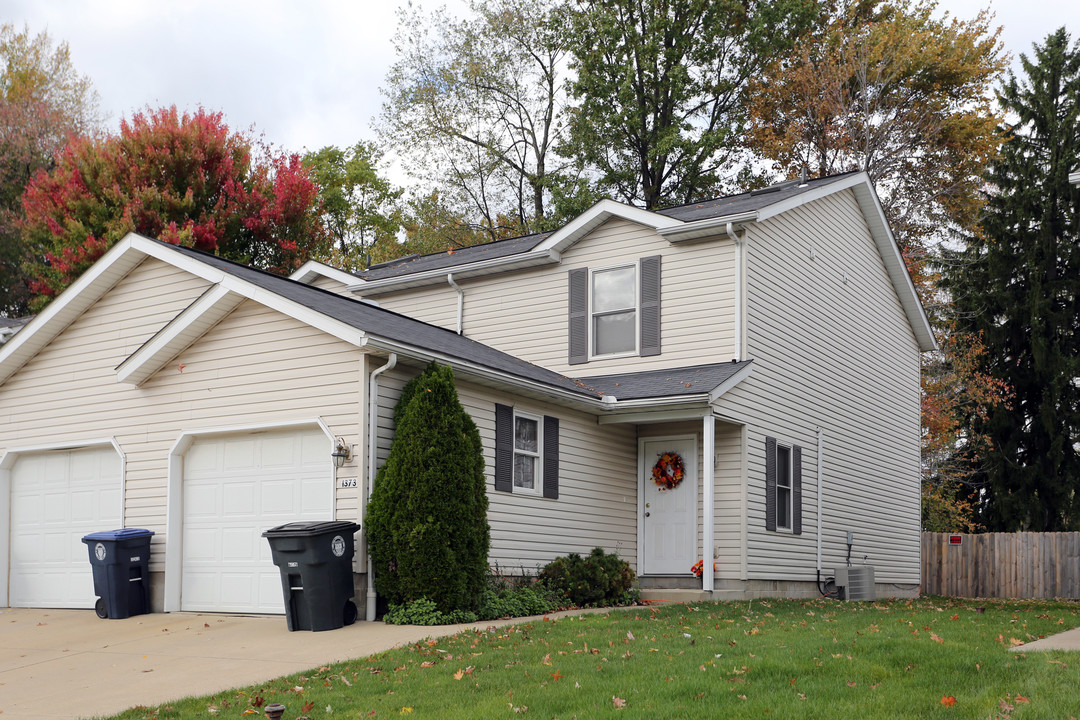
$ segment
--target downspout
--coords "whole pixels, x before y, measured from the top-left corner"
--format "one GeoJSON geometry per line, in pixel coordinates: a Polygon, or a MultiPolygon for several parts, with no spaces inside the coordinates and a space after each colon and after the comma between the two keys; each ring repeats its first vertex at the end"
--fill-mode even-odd
{"type": "Polygon", "coordinates": [[[453,273],[447,273],[447,282],[456,290],[458,296],[457,303],[457,335],[463,335],[463,313],[464,293],[461,287],[453,280],[453,273]]]}
{"type": "Polygon", "coordinates": [[[734,321],[734,360],[742,361],[744,355],[743,340],[743,311],[745,287],[744,283],[745,275],[744,267],[745,245],[745,238],[740,238],[734,230],[733,222],[727,222],[725,231],[735,244],[735,276],[734,321]]]}
{"type": "Polygon", "coordinates": [[[822,506],[823,455],[824,447],[823,429],[818,426],[817,431],[816,487],[817,523],[816,554],[818,583],[820,588],[822,565],[822,506]]]}
{"type": "Polygon", "coordinates": [[[702,465],[704,470],[703,503],[703,521],[702,591],[710,593],[714,590],[714,568],[713,561],[715,541],[714,532],[715,511],[714,502],[714,489],[715,422],[711,410],[703,418],[703,454],[702,465]]]}
{"type": "MultiPolygon", "coordinates": [[[[383,373],[394,368],[397,362],[397,353],[391,353],[386,363],[372,372],[369,379],[369,389],[368,400],[369,404],[368,433],[368,466],[366,490],[366,495],[363,506],[365,515],[367,505],[370,500],[376,473],[377,459],[378,386],[378,377],[383,373]]],[[[366,621],[373,622],[376,618],[376,595],[374,585],[374,565],[369,551],[367,564],[366,621]]]]}

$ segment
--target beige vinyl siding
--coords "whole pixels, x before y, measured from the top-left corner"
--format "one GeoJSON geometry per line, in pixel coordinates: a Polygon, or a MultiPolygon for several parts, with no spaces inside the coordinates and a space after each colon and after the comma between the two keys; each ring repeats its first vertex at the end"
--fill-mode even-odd
{"type": "Polygon", "coordinates": [[[347,297],[355,297],[347,289],[347,285],[335,279],[323,275],[319,275],[307,284],[311,286],[329,291],[347,297]]]}
{"type": "MultiPolygon", "coordinates": [[[[151,570],[162,571],[166,526],[168,455],[182,433],[209,428],[232,428],[321,418],[333,433],[359,443],[361,354],[356,348],[255,302],[245,301],[235,311],[139,387],[117,382],[114,368],[196,298],[207,287],[205,282],[158,260],[146,260],[0,387],[0,449],[42,445],[54,439],[66,441],[115,437],[125,455],[125,525],[154,530],[151,570]]],[[[337,491],[337,511],[340,519],[356,518],[356,489],[337,491]]]]}
{"type": "MultiPolygon", "coordinates": [[[[556,557],[572,552],[585,553],[598,546],[618,554],[636,567],[637,556],[637,443],[635,426],[598,426],[594,416],[508,395],[488,388],[459,380],[457,384],[460,402],[477,424],[484,448],[485,472],[489,501],[488,519],[491,530],[489,562],[512,574],[523,570],[531,574],[556,557]],[[525,413],[558,417],[560,424],[560,498],[550,499],[528,494],[494,491],[495,403],[508,404],[525,413]]],[[[420,370],[405,368],[388,372],[380,378],[380,463],[384,460],[392,438],[392,414],[403,385],[420,370]]]]}
{"type": "MultiPolygon", "coordinates": [[[[463,330],[465,336],[556,371],[581,376],[662,368],[731,360],[734,350],[734,244],[725,237],[687,245],[674,245],[644,226],[613,218],[563,253],[561,262],[515,272],[456,280],[465,292],[463,330]],[[661,255],[661,354],[657,356],[610,358],[572,366],[568,365],[568,271],[577,268],[599,268],[628,263],[652,255],[661,255]]],[[[383,307],[447,328],[457,329],[457,294],[447,283],[375,296],[383,307]]]]}
{"type": "Polygon", "coordinates": [[[919,354],[917,345],[852,193],[847,191],[791,211],[749,229],[747,241],[747,357],[754,359],[754,374],[718,402],[720,412],[747,421],[748,569],[749,579],[810,580],[816,576],[816,428],[824,430],[823,565],[826,574],[844,562],[846,530],[856,533],[852,561],[875,565],[879,583],[919,584],[919,354]],[[802,446],[803,530],[801,535],[765,531],[764,437],[802,446]]]}

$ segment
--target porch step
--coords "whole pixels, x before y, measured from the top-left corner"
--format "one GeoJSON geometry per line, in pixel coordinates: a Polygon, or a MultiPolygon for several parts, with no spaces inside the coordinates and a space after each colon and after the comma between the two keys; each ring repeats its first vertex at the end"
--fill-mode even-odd
{"type": "Polygon", "coordinates": [[[641,593],[642,601],[647,604],[654,603],[660,605],[670,603],[684,603],[711,602],[742,599],[742,592],[733,590],[715,590],[711,593],[701,590],[642,588],[641,593]]]}

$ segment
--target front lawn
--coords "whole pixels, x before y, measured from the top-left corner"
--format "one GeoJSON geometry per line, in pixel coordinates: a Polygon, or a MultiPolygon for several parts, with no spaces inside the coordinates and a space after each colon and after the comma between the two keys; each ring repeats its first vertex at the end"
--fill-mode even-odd
{"type": "Polygon", "coordinates": [[[674,719],[693,717],[744,718],[998,718],[1063,720],[1080,714],[1080,653],[1012,653],[1008,648],[1080,625],[1080,603],[927,599],[870,603],[768,600],[634,608],[488,630],[472,631],[246,688],[160,707],[129,710],[116,720],[263,717],[262,706],[275,703],[287,705],[283,720],[349,718],[496,718],[529,717],[566,720],[610,717],[674,719]]]}

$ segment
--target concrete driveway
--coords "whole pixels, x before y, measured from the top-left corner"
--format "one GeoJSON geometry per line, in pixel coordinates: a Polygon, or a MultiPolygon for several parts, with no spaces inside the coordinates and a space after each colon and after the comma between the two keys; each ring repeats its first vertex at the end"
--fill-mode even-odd
{"type": "MultiPolygon", "coordinates": [[[[64,720],[113,714],[137,705],[154,706],[187,696],[209,694],[233,687],[253,684],[332,662],[361,657],[434,636],[449,635],[474,625],[457,625],[430,628],[359,622],[339,630],[320,632],[288,632],[284,616],[239,616],[191,613],[150,614],[119,620],[101,620],[90,610],[0,609],[0,712],[6,720],[64,720]]],[[[525,622],[526,617],[510,621],[476,623],[476,628],[525,622]]]]}

